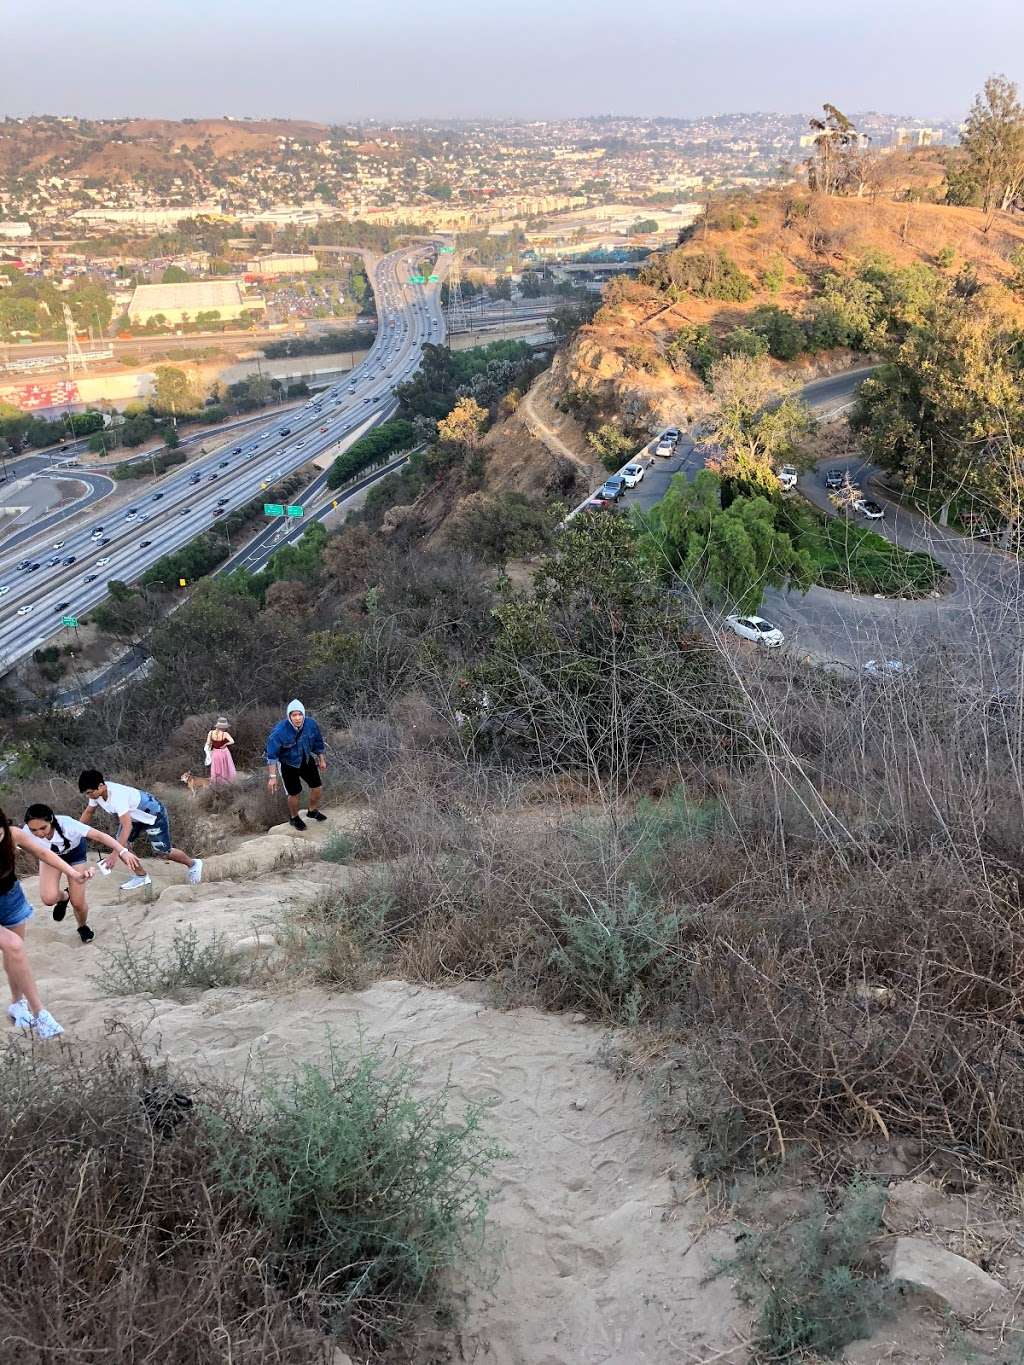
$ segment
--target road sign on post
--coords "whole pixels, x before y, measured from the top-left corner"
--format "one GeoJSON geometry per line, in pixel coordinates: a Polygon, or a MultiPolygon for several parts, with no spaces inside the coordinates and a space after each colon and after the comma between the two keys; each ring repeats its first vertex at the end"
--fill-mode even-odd
{"type": "Polygon", "coordinates": [[[287,517],[296,518],[301,518],[304,514],[304,508],[300,505],[289,505],[285,508],[287,517]]]}
{"type": "Polygon", "coordinates": [[[179,577],[178,584],[179,588],[185,588],[187,585],[187,580],[183,577],[179,577]]]}
{"type": "Polygon", "coordinates": [[[431,274],[428,278],[431,283],[439,282],[439,276],[435,274],[431,274]]]}
{"type": "Polygon", "coordinates": [[[271,503],[264,503],[263,508],[264,514],[270,517],[278,517],[285,515],[285,510],[283,504],[271,503]]]}
{"type": "Polygon", "coordinates": [[[439,252],[445,254],[453,254],[455,249],[455,248],[449,245],[444,245],[439,248],[439,252]]]}
{"type": "Polygon", "coordinates": [[[77,629],[79,622],[77,617],[69,615],[61,615],[61,625],[67,628],[73,628],[77,629]]]}

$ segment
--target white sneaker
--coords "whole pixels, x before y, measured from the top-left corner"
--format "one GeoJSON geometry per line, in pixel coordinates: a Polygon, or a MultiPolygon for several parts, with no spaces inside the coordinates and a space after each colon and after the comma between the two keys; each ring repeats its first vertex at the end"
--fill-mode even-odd
{"type": "Polygon", "coordinates": [[[31,1027],[32,1019],[32,1013],[28,1006],[27,1000],[24,996],[19,1000],[7,1006],[7,1012],[16,1028],[26,1030],[31,1027]]]}
{"type": "Polygon", "coordinates": [[[36,1036],[43,1039],[49,1039],[63,1034],[64,1030],[45,1008],[31,1019],[31,1029],[36,1036]]]}
{"type": "Polygon", "coordinates": [[[203,860],[199,858],[195,858],[188,870],[187,877],[189,885],[196,885],[200,884],[202,878],[203,864],[203,860]]]}
{"type": "Polygon", "coordinates": [[[151,884],[151,877],[146,874],[141,874],[132,877],[120,884],[119,891],[133,891],[151,884]]]}

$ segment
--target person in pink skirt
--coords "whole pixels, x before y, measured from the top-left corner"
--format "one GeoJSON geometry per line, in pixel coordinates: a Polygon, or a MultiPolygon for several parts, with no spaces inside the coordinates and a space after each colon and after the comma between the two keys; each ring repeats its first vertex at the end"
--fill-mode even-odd
{"type": "Polygon", "coordinates": [[[210,785],[230,783],[236,779],[236,771],[230,750],[235,742],[228,729],[228,719],[220,715],[212,729],[207,733],[206,746],[210,754],[210,785]]]}

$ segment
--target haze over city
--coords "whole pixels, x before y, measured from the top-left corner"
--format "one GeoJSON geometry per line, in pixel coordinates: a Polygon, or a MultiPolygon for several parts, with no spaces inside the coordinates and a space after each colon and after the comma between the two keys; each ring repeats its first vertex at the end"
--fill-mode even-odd
{"type": "Polygon", "coordinates": [[[362,8],[301,0],[284,8],[267,0],[224,0],[212,6],[196,0],[140,6],[119,0],[84,7],[69,0],[53,0],[41,7],[24,0],[6,6],[3,114],[69,113],[90,117],[234,115],[303,117],[323,120],[504,117],[553,118],[605,112],[683,117],[741,109],[799,110],[819,106],[823,90],[843,108],[888,110],[944,118],[962,118],[983,76],[1006,65],[1006,53],[1024,49],[1024,9],[1010,0],[981,0],[971,5],[866,0],[854,12],[833,10],[809,0],[726,0],[713,6],[672,0],[643,0],[627,7],[609,0],[565,0],[557,6],[531,0],[510,8],[447,0],[428,6],[393,0],[362,8]]]}

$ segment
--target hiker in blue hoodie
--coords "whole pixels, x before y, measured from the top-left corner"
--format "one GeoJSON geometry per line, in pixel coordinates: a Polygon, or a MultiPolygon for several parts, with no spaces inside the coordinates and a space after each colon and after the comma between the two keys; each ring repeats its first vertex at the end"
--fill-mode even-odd
{"type": "Polygon", "coordinates": [[[268,789],[273,793],[277,789],[278,769],[286,792],[291,825],[299,831],[308,827],[299,814],[300,797],[303,781],[309,789],[307,818],[320,822],[327,820],[318,808],[322,798],[322,772],[326,769],[325,747],[322,735],[316,720],[308,716],[301,701],[294,699],[288,705],[286,717],[275,726],[268,738],[266,746],[266,759],[269,766],[268,789]]]}

